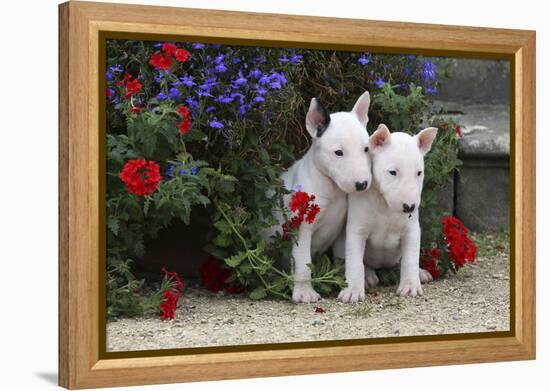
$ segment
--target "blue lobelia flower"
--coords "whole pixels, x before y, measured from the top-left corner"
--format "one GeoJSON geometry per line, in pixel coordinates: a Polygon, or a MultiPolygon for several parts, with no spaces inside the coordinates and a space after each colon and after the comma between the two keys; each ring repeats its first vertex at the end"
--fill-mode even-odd
{"type": "Polygon", "coordinates": [[[224,124],[216,119],[212,119],[209,123],[210,128],[221,129],[224,127],[224,124]]]}
{"type": "Polygon", "coordinates": [[[248,80],[240,74],[239,73],[239,77],[233,82],[238,86],[248,83],[247,82],[248,80]]]}
{"type": "Polygon", "coordinates": [[[265,100],[265,98],[261,96],[258,96],[254,98],[253,101],[256,102],[264,102],[265,100]]]}
{"type": "Polygon", "coordinates": [[[107,80],[111,80],[113,79],[113,75],[111,71],[107,71],[106,74],[106,78],[107,80]]]}
{"type": "Polygon", "coordinates": [[[435,65],[432,61],[428,60],[423,63],[423,68],[422,75],[425,80],[435,80],[436,78],[436,67],[435,65]]]}
{"type": "Polygon", "coordinates": [[[412,73],[412,71],[410,67],[405,67],[404,70],[404,72],[406,76],[410,76],[412,73]]]}
{"type": "Polygon", "coordinates": [[[276,89],[281,89],[282,87],[280,82],[279,81],[269,82],[271,88],[276,89]]]}
{"type": "Polygon", "coordinates": [[[217,102],[218,101],[222,103],[229,103],[233,102],[234,98],[230,97],[232,96],[225,95],[221,95],[217,98],[217,102]]]}
{"type": "Polygon", "coordinates": [[[378,77],[375,82],[375,84],[378,88],[382,88],[385,83],[383,79],[379,76],[378,77]]]}
{"type": "Polygon", "coordinates": [[[262,96],[266,94],[267,93],[267,89],[266,91],[265,89],[261,87],[257,87],[256,90],[255,90],[258,95],[262,96]]]}
{"type": "Polygon", "coordinates": [[[264,85],[269,83],[271,79],[270,76],[266,75],[262,75],[258,81],[259,84],[264,85]]]}
{"type": "Polygon", "coordinates": [[[238,97],[241,105],[242,104],[244,103],[244,94],[235,92],[230,94],[230,97],[234,99],[238,97]]]}
{"type": "Polygon", "coordinates": [[[193,45],[192,43],[192,48],[198,50],[202,49],[206,46],[204,44],[200,43],[194,43],[193,45]]]}
{"type": "Polygon", "coordinates": [[[186,101],[187,105],[192,109],[198,110],[200,107],[200,106],[195,98],[191,96],[188,96],[185,101],[186,101]]]}
{"type": "Polygon", "coordinates": [[[190,173],[187,170],[183,169],[179,169],[178,172],[179,175],[184,176],[188,175],[190,173]]]}
{"type": "Polygon", "coordinates": [[[165,173],[165,178],[169,179],[173,178],[174,174],[174,172],[175,166],[173,164],[169,164],[169,165],[165,173]]]}
{"type": "Polygon", "coordinates": [[[258,78],[262,76],[264,74],[258,68],[254,68],[250,73],[250,77],[251,76],[257,79],[258,78]]]}
{"type": "Polygon", "coordinates": [[[302,55],[298,55],[294,54],[291,58],[289,62],[292,64],[295,64],[300,63],[303,58],[303,56],[302,55]]]}
{"type": "Polygon", "coordinates": [[[196,84],[193,80],[193,76],[183,75],[180,79],[183,85],[188,86],[186,87],[191,87],[195,85],[196,84]]]}
{"type": "Polygon", "coordinates": [[[250,104],[241,104],[239,107],[238,112],[237,110],[238,115],[241,120],[245,117],[247,112],[250,107],[250,104]]]}
{"type": "Polygon", "coordinates": [[[162,91],[158,94],[157,94],[155,98],[160,101],[167,99],[168,97],[164,91],[162,91]]]}
{"type": "Polygon", "coordinates": [[[426,87],[426,93],[429,94],[434,94],[438,92],[437,87],[433,86],[430,86],[426,87]]]}
{"type": "Polygon", "coordinates": [[[302,190],[302,186],[301,184],[297,184],[293,187],[292,191],[295,192],[301,192],[302,190]]]}
{"type": "Polygon", "coordinates": [[[121,66],[117,64],[118,65],[112,66],[109,68],[111,72],[119,73],[123,71],[122,67],[121,66]]]}
{"type": "Polygon", "coordinates": [[[360,64],[365,66],[366,65],[370,63],[370,59],[367,58],[363,56],[358,59],[358,61],[360,64]]]}
{"type": "Polygon", "coordinates": [[[282,63],[288,63],[290,61],[288,57],[286,56],[288,55],[283,55],[283,56],[279,58],[279,61],[282,63]]]}
{"type": "Polygon", "coordinates": [[[198,167],[194,166],[192,166],[191,165],[190,170],[191,175],[196,175],[198,171],[198,167]]]}
{"type": "Polygon", "coordinates": [[[174,88],[170,88],[169,93],[169,97],[173,99],[177,99],[180,95],[180,91],[177,88],[173,87],[174,88]]]}
{"type": "Polygon", "coordinates": [[[287,83],[287,80],[285,76],[284,72],[279,72],[273,71],[270,76],[272,81],[274,80],[278,81],[281,85],[283,85],[287,83]]]}
{"type": "Polygon", "coordinates": [[[221,64],[216,65],[215,70],[219,73],[225,73],[227,70],[227,66],[226,68],[225,64],[221,63],[221,64]]]}
{"type": "Polygon", "coordinates": [[[206,112],[204,113],[209,113],[216,110],[217,109],[213,106],[208,106],[204,111],[206,112]]]}

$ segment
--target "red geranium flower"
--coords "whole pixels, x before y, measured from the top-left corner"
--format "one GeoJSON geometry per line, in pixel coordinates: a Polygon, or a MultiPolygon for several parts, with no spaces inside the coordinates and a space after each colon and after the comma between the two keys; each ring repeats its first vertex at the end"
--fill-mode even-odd
{"type": "Polygon", "coordinates": [[[175,288],[166,288],[163,294],[164,299],[160,302],[160,316],[162,320],[173,319],[175,315],[176,310],[178,301],[181,296],[184,285],[179,276],[177,272],[169,272],[164,266],[161,270],[165,275],[169,279],[174,279],[176,285],[175,288]]]}
{"type": "Polygon", "coordinates": [[[183,49],[179,48],[181,49],[177,49],[174,51],[174,55],[176,59],[176,61],[181,62],[186,62],[188,59],[190,54],[189,53],[187,50],[183,49]]]}
{"type": "Polygon", "coordinates": [[[237,282],[230,282],[228,281],[231,277],[233,273],[230,269],[222,267],[221,263],[212,257],[210,257],[199,266],[199,272],[202,284],[211,292],[216,293],[222,290],[231,294],[237,294],[244,291],[244,287],[237,282]]]}
{"type": "Polygon", "coordinates": [[[466,263],[473,263],[475,260],[477,252],[477,248],[473,241],[468,236],[468,231],[464,226],[460,220],[452,216],[449,216],[442,219],[443,229],[443,236],[448,249],[448,256],[453,262],[456,269],[458,269],[466,263]]]}
{"type": "Polygon", "coordinates": [[[112,92],[113,93],[111,89],[107,88],[106,91],[106,97],[108,97],[112,96],[112,92]]]}
{"type": "Polygon", "coordinates": [[[463,136],[461,129],[462,128],[458,125],[455,125],[454,128],[455,132],[459,138],[462,138],[463,136]]]}
{"type": "Polygon", "coordinates": [[[172,56],[167,53],[164,54],[159,51],[153,53],[149,62],[149,64],[158,69],[169,70],[172,64],[172,56]]]}
{"type": "Polygon", "coordinates": [[[162,320],[173,319],[175,315],[175,310],[176,312],[178,298],[171,289],[166,289],[163,295],[164,299],[160,304],[160,316],[162,320]]]}
{"type": "Polygon", "coordinates": [[[132,113],[139,114],[141,112],[141,108],[136,106],[131,106],[133,107],[130,107],[129,111],[132,113]]]}
{"type": "Polygon", "coordinates": [[[439,256],[439,249],[440,248],[436,247],[431,249],[425,248],[422,251],[420,259],[422,268],[429,272],[434,279],[440,278],[441,272],[437,265],[437,263],[439,256]]]}
{"type": "Polygon", "coordinates": [[[185,134],[189,132],[191,127],[191,121],[188,108],[187,107],[183,105],[179,105],[177,108],[177,112],[182,116],[182,120],[178,125],[180,133],[185,134]]]}
{"type": "Polygon", "coordinates": [[[158,184],[162,178],[160,174],[160,167],[156,162],[152,161],[147,162],[145,159],[136,159],[127,161],[119,175],[120,178],[127,187],[129,192],[142,196],[151,194],[157,188],[158,184]]]}
{"type": "Polygon", "coordinates": [[[305,219],[308,224],[312,224],[320,210],[319,205],[313,203],[316,197],[305,192],[299,191],[294,193],[289,203],[290,210],[296,213],[289,221],[282,226],[282,237],[284,241],[287,237],[287,232],[292,229],[299,227],[305,219]]]}
{"type": "Polygon", "coordinates": [[[172,56],[177,49],[177,47],[176,45],[172,43],[167,42],[163,44],[162,48],[163,52],[164,50],[168,56],[172,56]]]}
{"type": "Polygon", "coordinates": [[[126,86],[126,92],[125,94],[126,98],[130,97],[135,94],[141,92],[142,85],[137,78],[133,80],[131,80],[127,81],[126,86]]]}

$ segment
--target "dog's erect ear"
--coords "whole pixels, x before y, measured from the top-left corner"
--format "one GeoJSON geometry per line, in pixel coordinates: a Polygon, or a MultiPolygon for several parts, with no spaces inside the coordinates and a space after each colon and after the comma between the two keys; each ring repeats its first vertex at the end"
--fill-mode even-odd
{"type": "Polygon", "coordinates": [[[361,124],[362,124],[365,128],[369,120],[368,116],[368,112],[370,104],[370,95],[368,91],[365,91],[358,99],[353,108],[352,111],[357,117],[361,124]]]}
{"type": "Polygon", "coordinates": [[[377,129],[369,138],[369,152],[376,153],[382,150],[385,146],[389,144],[391,136],[391,134],[387,126],[383,124],[380,124],[377,129]]]}
{"type": "Polygon", "coordinates": [[[433,127],[429,127],[421,131],[415,136],[417,140],[418,146],[423,155],[426,155],[430,150],[433,142],[437,134],[437,128],[433,127]]]}
{"type": "Polygon", "coordinates": [[[320,104],[316,98],[312,98],[306,117],[306,128],[312,137],[321,137],[330,124],[330,117],[328,113],[324,107],[320,104]]]}

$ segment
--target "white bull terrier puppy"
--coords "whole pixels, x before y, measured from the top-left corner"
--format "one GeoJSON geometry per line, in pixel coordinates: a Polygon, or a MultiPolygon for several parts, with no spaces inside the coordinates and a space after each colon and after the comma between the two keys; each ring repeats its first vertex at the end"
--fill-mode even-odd
{"type": "Polygon", "coordinates": [[[424,174],[424,157],[430,150],[437,133],[437,128],[426,128],[414,136],[399,132],[391,133],[383,123],[371,136],[369,142],[369,153],[372,157],[372,187],[368,192],[350,194],[345,239],[345,262],[347,287],[340,293],[339,298],[346,303],[365,300],[365,271],[368,285],[377,285],[378,279],[374,269],[397,266],[400,262],[400,282],[396,293],[404,296],[414,296],[422,294],[421,282],[432,281],[432,275],[419,267],[420,240],[421,234],[418,211],[421,200],[424,174]]]}
{"type": "MultiPolygon", "coordinates": [[[[302,223],[297,236],[297,243],[293,246],[292,253],[294,260],[294,284],[292,297],[295,302],[314,302],[320,299],[320,295],[312,288],[310,264],[315,256],[321,254],[331,246],[344,226],[347,209],[346,194],[363,192],[369,187],[371,180],[370,158],[368,154],[369,137],[366,128],[370,98],[369,93],[365,92],[358,99],[351,112],[338,112],[329,115],[316,99],[312,99],[306,118],[306,127],[312,138],[312,145],[303,158],[295,162],[282,176],[286,189],[292,189],[299,185],[302,191],[315,195],[315,202],[320,206],[320,211],[312,224],[302,223]]],[[[288,206],[290,194],[285,199],[288,206]]]]}

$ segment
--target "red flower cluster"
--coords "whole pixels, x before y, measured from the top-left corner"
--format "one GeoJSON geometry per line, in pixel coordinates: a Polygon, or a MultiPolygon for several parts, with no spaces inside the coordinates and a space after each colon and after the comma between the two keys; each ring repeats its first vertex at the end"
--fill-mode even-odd
{"type": "Polygon", "coordinates": [[[178,123],[178,127],[181,134],[185,134],[189,132],[190,130],[191,125],[191,121],[188,108],[187,107],[183,105],[179,105],[177,108],[177,112],[182,116],[182,121],[178,123]]]}
{"type": "Polygon", "coordinates": [[[199,272],[202,283],[209,291],[216,293],[222,290],[231,294],[237,294],[244,291],[244,287],[240,284],[236,282],[228,282],[228,281],[232,275],[232,270],[225,268],[223,268],[219,261],[212,257],[210,257],[199,266],[199,272]]]}
{"type": "Polygon", "coordinates": [[[160,174],[160,167],[156,162],[152,161],[147,162],[145,159],[136,159],[127,161],[119,175],[120,179],[127,187],[129,192],[142,196],[151,194],[157,188],[158,184],[162,178],[160,174]]]}
{"type": "Polygon", "coordinates": [[[297,191],[292,197],[289,204],[290,210],[296,213],[298,213],[282,226],[283,232],[283,240],[285,240],[287,236],[287,232],[292,229],[299,227],[305,219],[308,224],[312,224],[320,210],[320,208],[317,204],[313,203],[316,197],[307,193],[302,191],[297,191]]]}
{"type": "Polygon", "coordinates": [[[170,69],[173,63],[173,58],[175,58],[177,62],[186,62],[189,57],[189,53],[186,49],[178,48],[175,44],[169,43],[164,43],[161,51],[157,51],[153,53],[149,62],[152,66],[158,69],[166,70],[170,69]]]}
{"type": "Polygon", "coordinates": [[[132,75],[126,73],[123,79],[117,82],[117,86],[126,88],[125,97],[127,98],[131,97],[133,95],[141,92],[142,85],[140,81],[138,79],[134,79],[132,75]]]}
{"type": "Polygon", "coordinates": [[[442,218],[443,230],[443,236],[448,249],[448,256],[453,262],[456,269],[458,269],[466,263],[473,263],[475,260],[477,252],[477,247],[468,236],[468,232],[460,220],[452,216],[442,218]]]}
{"type": "Polygon", "coordinates": [[[437,263],[439,256],[439,247],[435,247],[431,249],[426,248],[422,249],[422,252],[420,257],[421,267],[430,273],[434,279],[440,278],[441,272],[439,268],[438,269],[437,263]]]}
{"type": "Polygon", "coordinates": [[[134,79],[132,80],[128,80],[126,84],[126,91],[125,95],[127,99],[128,98],[137,93],[141,92],[142,85],[138,79],[134,79]]]}
{"type": "Polygon", "coordinates": [[[176,284],[175,288],[168,288],[164,291],[163,295],[164,299],[160,302],[160,316],[162,320],[172,319],[174,318],[178,300],[181,296],[184,285],[179,276],[177,272],[169,272],[164,266],[161,270],[165,275],[168,279],[174,278],[176,284]]]}

